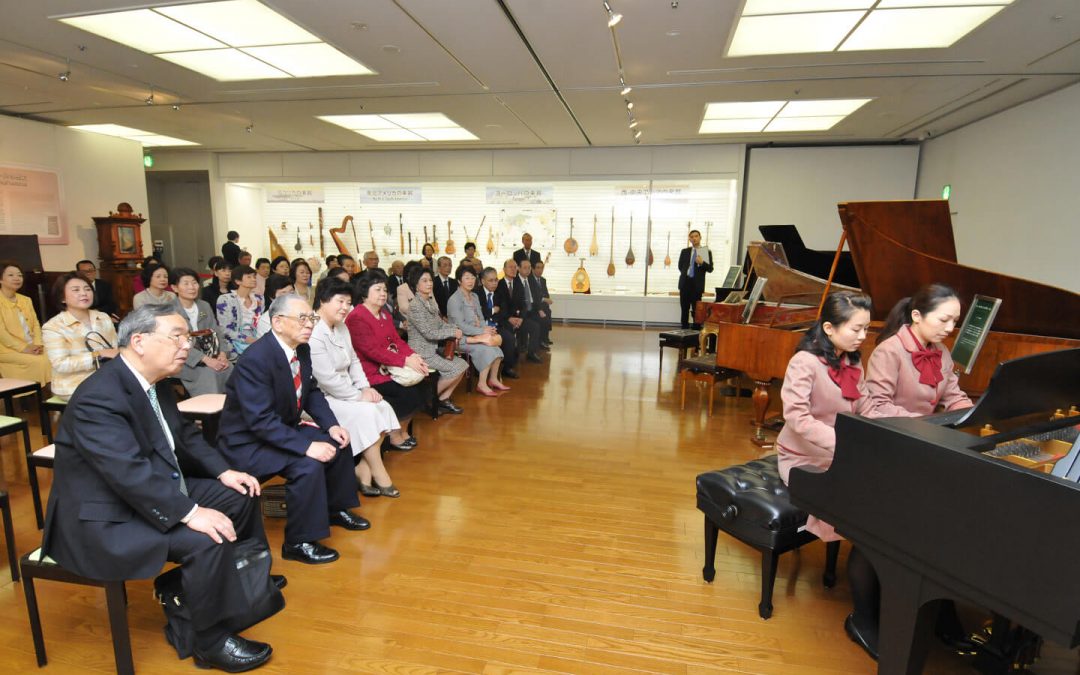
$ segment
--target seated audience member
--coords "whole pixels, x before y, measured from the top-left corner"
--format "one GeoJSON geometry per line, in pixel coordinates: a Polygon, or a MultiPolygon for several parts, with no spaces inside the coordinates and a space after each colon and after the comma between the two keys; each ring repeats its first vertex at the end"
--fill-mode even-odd
{"type": "Polygon", "coordinates": [[[174,305],[176,301],[176,295],[169,290],[169,269],[164,265],[159,264],[155,266],[144,267],[140,274],[145,288],[133,297],[133,308],[137,309],[146,304],[174,305]]]}
{"type": "Polygon", "coordinates": [[[514,329],[509,322],[509,315],[506,307],[498,304],[500,281],[494,268],[488,267],[483,270],[480,276],[481,283],[474,291],[480,302],[480,308],[487,325],[496,329],[501,339],[501,349],[503,357],[502,369],[501,373],[502,377],[514,379],[518,378],[518,374],[514,367],[517,362],[519,353],[514,329]]]}
{"type": "Polygon", "coordinates": [[[80,260],[76,266],[76,271],[84,277],[90,284],[93,294],[93,301],[90,308],[105,313],[111,317],[116,315],[118,308],[115,301],[111,284],[98,278],[98,271],[95,264],[90,260],[80,260]]]}
{"type": "MultiPolygon", "coordinates": [[[[133,284],[133,292],[136,294],[146,289],[146,285],[141,274],[136,276],[132,279],[133,284]]],[[[142,263],[140,271],[161,264],[159,260],[153,255],[145,257],[142,263]]]]}
{"type": "Polygon", "coordinates": [[[532,273],[532,266],[529,260],[523,260],[519,265],[519,275],[525,299],[526,316],[537,323],[539,330],[539,347],[546,348],[548,343],[548,334],[551,324],[550,314],[547,306],[543,301],[543,291],[539,282],[532,273]]]}
{"type": "Polygon", "coordinates": [[[212,308],[216,308],[217,303],[221,296],[228,293],[236,288],[236,284],[233,283],[232,276],[232,266],[227,263],[222,257],[210,265],[214,275],[204,287],[201,292],[201,299],[205,302],[212,308]]]}
{"type": "Polygon", "coordinates": [[[465,254],[463,258],[460,262],[459,266],[475,267],[476,255],[477,248],[475,243],[470,241],[465,244],[463,248],[465,254]]]}
{"type": "MultiPolygon", "coordinates": [[[[202,281],[202,286],[207,287],[211,285],[215,282],[214,273],[218,263],[225,260],[220,256],[211,256],[207,262],[207,268],[211,275],[210,278],[202,281]]],[[[208,303],[212,305],[213,307],[213,303],[208,303]]]]}
{"type": "Polygon", "coordinates": [[[256,329],[256,339],[260,338],[271,330],[270,316],[266,310],[275,299],[284,295],[294,294],[294,289],[290,277],[284,277],[275,273],[270,276],[266,283],[265,307],[263,312],[259,318],[256,329]]]}
{"type": "Polygon", "coordinates": [[[408,282],[412,275],[416,269],[422,269],[424,265],[419,261],[410,261],[404,265],[403,272],[405,283],[397,284],[395,297],[393,299],[393,307],[399,316],[399,324],[404,323],[408,314],[409,306],[415,295],[413,289],[408,282]]]}
{"type": "Polygon", "coordinates": [[[251,266],[252,261],[252,257],[251,253],[243,249],[238,256],[239,265],[251,266]]]}
{"type": "Polygon", "coordinates": [[[497,396],[499,391],[507,391],[511,388],[504,385],[499,378],[499,369],[503,359],[503,353],[501,349],[501,339],[496,328],[488,325],[480,308],[481,301],[474,291],[477,279],[476,274],[470,266],[463,265],[457,269],[456,278],[458,288],[448,301],[448,314],[449,322],[460,330],[465,337],[459,344],[460,349],[469,355],[473,365],[480,374],[476,387],[481,394],[488,396],[497,396]]]}
{"type": "Polygon", "coordinates": [[[271,263],[271,274],[277,274],[286,277],[288,277],[290,273],[290,262],[288,258],[284,256],[276,256],[271,263]]]}
{"type": "Polygon", "coordinates": [[[315,378],[340,424],[349,432],[356,477],[363,495],[398,497],[400,493],[395,487],[382,461],[380,448],[384,435],[390,435],[392,442],[401,445],[407,438],[391,406],[368,382],[351,343],[351,338],[344,322],[352,308],[352,286],[331,278],[317,285],[315,310],[321,319],[313,330],[310,341],[312,365],[315,378]]]}
{"type": "Polygon", "coordinates": [[[45,354],[40,326],[30,298],[16,292],[22,288],[24,280],[22,266],[12,261],[0,262],[0,376],[11,378],[36,381],[43,387],[49,383],[51,375],[49,360],[45,354]]]}
{"type": "Polygon", "coordinates": [[[217,320],[230,344],[231,351],[238,356],[255,340],[259,319],[264,311],[263,297],[254,293],[256,272],[250,267],[237,266],[232,270],[236,284],[235,290],[220,296],[215,309],[217,320]]]}
{"type": "Polygon", "coordinates": [[[550,334],[553,324],[551,313],[551,306],[553,302],[548,289],[547,283],[547,279],[543,277],[543,272],[546,264],[542,261],[533,266],[533,277],[540,286],[540,293],[539,297],[547,315],[545,321],[545,333],[542,342],[543,346],[550,347],[553,343],[550,339],[550,334]]]}
{"type": "Polygon", "coordinates": [[[409,346],[424,359],[428,366],[440,372],[437,388],[440,410],[460,415],[464,410],[455,405],[450,398],[455,388],[463,379],[468,366],[464,360],[456,356],[446,359],[441,353],[440,342],[449,339],[461,339],[462,331],[441,318],[433,293],[433,284],[431,272],[423,268],[414,271],[408,280],[416,294],[409,307],[408,322],[409,346]]]}
{"type": "Polygon", "coordinates": [[[54,304],[63,309],[42,326],[45,353],[51,365],[52,375],[51,389],[53,394],[66,400],[75,390],[77,386],[97,369],[101,359],[112,359],[118,355],[116,330],[108,314],[90,308],[94,297],[88,279],[77,273],[65,273],[54,283],[52,291],[54,304]]]}
{"type": "Polygon", "coordinates": [[[299,260],[293,262],[290,267],[290,278],[295,294],[306,299],[310,304],[314,302],[315,293],[312,269],[306,260],[299,260]]]}
{"type": "Polygon", "coordinates": [[[350,453],[338,451],[350,445],[349,433],[341,427],[313,379],[308,341],[318,318],[305,301],[294,294],[277,298],[269,308],[273,330],[250,346],[238,360],[226,388],[226,400],[219,426],[219,447],[232,464],[264,480],[278,474],[286,479],[286,505],[287,511],[282,558],[318,565],[338,560],[339,552],[318,542],[330,535],[330,524],[350,530],[367,530],[371,523],[348,510],[359,505],[350,453]],[[304,411],[314,420],[314,425],[301,418],[304,411]]]}
{"type": "Polygon", "coordinates": [[[447,315],[447,302],[450,296],[456,292],[458,286],[458,282],[451,274],[452,260],[447,256],[441,256],[436,260],[437,270],[437,274],[433,275],[433,279],[434,287],[433,294],[439,308],[440,315],[444,317],[447,315]]]}
{"type": "Polygon", "coordinates": [[[405,264],[400,260],[394,260],[391,264],[388,276],[387,289],[390,299],[396,298],[396,290],[399,285],[405,283],[404,272],[405,264]]]}
{"type": "Polygon", "coordinates": [[[172,389],[164,380],[177,374],[184,363],[190,343],[187,324],[172,305],[149,304],[130,312],[119,326],[120,355],[89,376],[70,399],[56,435],[56,455],[41,550],[71,572],[98,580],[148,579],[159,573],[166,560],[181,563],[182,582],[195,635],[194,662],[201,668],[213,667],[232,672],[253,669],[270,659],[272,647],[229,633],[223,622],[248,605],[235,566],[231,543],[244,539],[265,540],[259,508],[260,483],[252,476],[232,469],[219,452],[206,444],[196,426],[179,415],[172,389]]]}
{"type": "Polygon", "coordinates": [[[526,297],[525,284],[518,277],[518,265],[512,258],[504,262],[504,279],[498,284],[495,301],[506,314],[508,322],[515,332],[525,338],[526,350],[526,360],[536,363],[543,362],[539,356],[541,328],[539,324],[531,314],[531,308],[526,306],[526,297]]]}
{"type": "Polygon", "coordinates": [[[270,259],[261,257],[255,263],[254,268],[257,274],[255,292],[260,295],[265,295],[265,283],[271,272],[270,259]]]}
{"type": "Polygon", "coordinates": [[[190,268],[176,268],[171,275],[172,287],[178,298],[177,308],[179,314],[185,318],[191,331],[210,331],[216,334],[219,347],[218,353],[207,353],[200,348],[198,340],[194,340],[188,352],[187,360],[178,376],[190,396],[224,393],[225,385],[233,370],[226,351],[230,345],[217,322],[215,311],[204,301],[198,298],[199,284],[197,273],[190,268]]]}
{"type": "MultiPolygon", "coordinates": [[[[422,256],[418,261],[422,266],[430,271],[434,271],[435,267],[434,254],[434,246],[430,243],[425,243],[422,248],[422,256]]],[[[410,278],[408,273],[406,271],[406,281],[410,278]]]]}
{"type": "Polygon", "coordinates": [[[361,272],[371,270],[384,271],[379,267],[380,259],[378,253],[372,249],[363,254],[362,262],[363,266],[361,272]]]}
{"type": "MultiPolygon", "coordinates": [[[[870,408],[862,370],[858,365],[860,359],[859,348],[865,339],[870,322],[871,299],[859,293],[844,291],[830,294],[824,302],[819,320],[803,337],[788,364],[781,392],[785,424],[776,441],[779,473],[786,485],[792,468],[806,466],[827,470],[832,464],[836,445],[835,420],[839,412],[863,414],[870,408]]],[[[878,591],[876,576],[867,558],[855,546],[847,560],[854,608],[843,624],[849,637],[875,658],[877,653],[878,591]]],[[[811,514],[805,528],[825,542],[843,540],[831,525],[811,514]]]]}
{"type": "MultiPolygon", "coordinates": [[[[368,381],[391,405],[402,427],[406,428],[413,416],[424,404],[424,387],[419,385],[408,387],[398,384],[384,371],[383,366],[409,367],[426,377],[430,371],[423,358],[416,354],[398,334],[393,319],[385,308],[387,295],[385,275],[377,273],[364,273],[354,283],[354,303],[358,302],[345,320],[353,347],[368,381]]],[[[396,444],[391,439],[389,448],[404,451],[411,450],[416,444],[416,439],[410,436],[405,442],[396,444]]]]}
{"type": "Polygon", "coordinates": [[[340,254],[337,256],[338,266],[342,268],[350,275],[350,279],[358,273],[358,272],[355,260],[350,256],[346,254],[340,254]]]}
{"type": "Polygon", "coordinates": [[[325,258],[324,265],[325,268],[320,276],[319,280],[325,278],[335,269],[340,267],[337,259],[337,255],[330,255],[325,258]]]}
{"type": "Polygon", "coordinates": [[[345,268],[339,266],[332,269],[328,272],[327,278],[335,278],[349,284],[352,280],[352,277],[345,268]]]}

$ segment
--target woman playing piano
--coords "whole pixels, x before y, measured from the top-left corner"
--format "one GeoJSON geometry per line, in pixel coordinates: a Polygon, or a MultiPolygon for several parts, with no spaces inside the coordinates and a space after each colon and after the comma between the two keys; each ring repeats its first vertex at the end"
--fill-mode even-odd
{"type": "MultiPolygon", "coordinates": [[[[827,470],[832,462],[835,449],[834,421],[839,412],[865,413],[869,403],[860,363],[859,348],[865,339],[870,322],[871,299],[866,295],[845,291],[830,294],[824,303],[820,318],[802,339],[788,365],[781,393],[785,424],[777,439],[779,473],[786,484],[792,467],[807,465],[827,470]]],[[[852,588],[854,610],[845,620],[845,631],[855,641],[876,659],[879,592],[876,575],[867,559],[854,548],[848,558],[848,573],[852,588]]],[[[829,524],[811,515],[805,528],[826,542],[842,539],[829,524]]]]}
{"type": "MultiPolygon", "coordinates": [[[[942,341],[952,333],[960,319],[961,306],[956,291],[944,284],[934,283],[922,287],[911,297],[902,299],[892,308],[868,362],[866,384],[871,405],[864,415],[871,417],[918,417],[934,413],[940,405],[945,411],[972,407],[972,400],[960,389],[949,351],[942,347],[942,341]]],[[[963,653],[971,653],[975,646],[968,640],[952,601],[943,601],[934,632],[943,642],[963,653]]]]}

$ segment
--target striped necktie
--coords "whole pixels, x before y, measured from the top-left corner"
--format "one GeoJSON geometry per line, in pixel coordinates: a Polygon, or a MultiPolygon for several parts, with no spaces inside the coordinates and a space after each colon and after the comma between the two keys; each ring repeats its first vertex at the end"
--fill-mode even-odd
{"type": "Polygon", "coordinates": [[[174,441],[171,432],[168,427],[159,404],[156,387],[152,385],[146,392],[159,423],[168,442],[174,463],[177,468],[180,483],[179,487],[182,494],[188,495],[186,482],[180,469],[178,459],[175,452],[174,441]]]}
{"type": "Polygon", "coordinates": [[[300,366],[297,355],[295,353],[290,360],[290,366],[292,371],[294,388],[297,401],[297,407],[298,411],[302,409],[302,384],[300,370],[300,366]]]}

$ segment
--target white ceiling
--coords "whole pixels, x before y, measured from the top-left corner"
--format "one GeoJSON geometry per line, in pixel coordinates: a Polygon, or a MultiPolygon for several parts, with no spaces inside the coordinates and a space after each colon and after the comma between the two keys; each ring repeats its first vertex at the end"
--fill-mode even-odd
{"type": "MultiPolygon", "coordinates": [[[[261,0],[268,5],[379,73],[371,76],[220,82],[48,18],[54,16],[170,3],[133,0],[0,0],[0,113],[70,125],[113,123],[194,141],[214,151],[360,150],[408,147],[530,148],[633,145],[619,80],[616,47],[601,0],[261,0]],[[442,112],[481,138],[468,143],[381,144],[317,119],[315,115],[442,112]],[[70,68],[70,81],[62,82],[57,75],[70,68]],[[155,106],[143,103],[153,89],[155,106]]],[[[614,31],[644,144],[759,142],[835,143],[913,139],[942,133],[1080,80],[1080,0],[1018,0],[950,48],[727,58],[723,55],[741,0],[609,0],[624,17],[614,31]],[[858,98],[875,99],[827,132],[701,136],[697,134],[706,103],[716,101],[858,98]]]]}

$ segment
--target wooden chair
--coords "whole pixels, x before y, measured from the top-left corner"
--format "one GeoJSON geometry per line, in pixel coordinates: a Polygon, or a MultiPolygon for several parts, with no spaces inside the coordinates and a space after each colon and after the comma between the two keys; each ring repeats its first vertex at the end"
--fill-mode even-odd
{"type": "Polygon", "coordinates": [[[216,446],[220,418],[225,402],[226,394],[204,394],[183,400],[178,402],[177,407],[182,416],[201,423],[203,437],[210,446],[216,446]]]}
{"type": "Polygon", "coordinates": [[[134,671],[129,628],[127,617],[127,595],[124,581],[101,581],[83,577],[63,568],[53,560],[41,554],[41,548],[22,557],[20,562],[24,591],[36,658],[39,667],[46,666],[47,659],[34,583],[35,578],[80,585],[103,587],[105,592],[117,674],[133,675],[134,671]]]}
{"type": "Polygon", "coordinates": [[[27,443],[26,448],[26,459],[29,479],[38,528],[43,529],[44,515],[37,474],[37,467],[52,469],[54,465],[55,453],[55,444],[50,444],[31,453],[27,443]]]}
{"type": "Polygon", "coordinates": [[[679,378],[681,385],[681,393],[680,410],[685,410],[686,389],[688,381],[703,382],[709,386],[709,402],[708,415],[712,417],[714,404],[715,385],[721,382],[729,380],[740,374],[736,371],[718,366],[716,360],[716,342],[718,331],[717,327],[705,325],[700,332],[698,354],[694,356],[680,359],[678,364],[679,378]],[[711,336],[712,351],[708,350],[711,336]]]}
{"type": "Polygon", "coordinates": [[[56,412],[62,415],[68,403],[66,400],[58,396],[53,396],[43,402],[44,415],[42,431],[48,443],[52,444],[55,440],[52,425],[52,418],[51,413],[56,412]]]}
{"type": "Polygon", "coordinates": [[[16,549],[9,496],[7,492],[0,490],[0,512],[2,516],[6,546],[7,550],[11,577],[13,582],[19,581],[20,577],[18,567],[18,560],[16,549]]]}
{"type": "Polygon", "coordinates": [[[15,417],[13,399],[17,396],[32,394],[36,396],[41,427],[43,434],[48,426],[48,420],[42,395],[42,388],[40,384],[34,381],[0,377],[0,398],[4,400],[5,414],[9,417],[15,417]]]}

